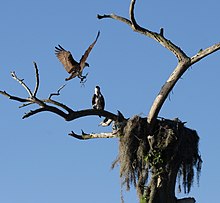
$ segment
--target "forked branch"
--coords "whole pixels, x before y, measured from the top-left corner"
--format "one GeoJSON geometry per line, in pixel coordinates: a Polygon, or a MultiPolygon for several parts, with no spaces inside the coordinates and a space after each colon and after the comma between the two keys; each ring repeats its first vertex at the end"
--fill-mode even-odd
{"type": "Polygon", "coordinates": [[[129,10],[130,16],[130,20],[120,16],[114,14],[106,15],[97,15],[97,18],[100,19],[107,18],[111,18],[122,22],[125,23],[131,27],[134,31],[142,34],[153,39],[158,42],[163,46],[172,52],[178,59],[180,61],[181,61],[188,57],[187,56],[183,51],[169,40],[164,37],[163,34],[151,31],[138,25],[135,19],[134,13],[134,9],[136,1],[137,0],[131,0],[130,7],[130,12],[129,10]]]}
{"type": "Polygon", "coordinates": [[[149,129],[153,129],[155,122],[160,111],[163,105],[169,94],[177,82],[188,68],[193,64],[212,53],[220,49],[220,43],[211,46],[204,50],[199,52],[194,56],[190,58],[180,48],[169,40],[164,37],[164,29],[162,28],[161,27],[160,32],[154,32],[140,26],[136,21],[134,13],[134,9],[136,1],[137,0],[131,0],[130,4],[130,8],[129,12],[130,16],[130,20],[120,16],[114,14],[106,15],[97,15],[97,18],[100,19],[109,18],[117,20],[122,22],[130,26],[134,31],[144,35],[153,39],[158,42],[163,46],[173,53],[177,58],[178,59],[178,63],[176,67],[166,82],[162,87],[159,93],[155,99],[152,105],[148,115],[148,119],[147,120],[149,125],[149,129]]]}
{"type": "Polygon", "coordinates": [[[29,96],[27,98],[23,98],[11,95],[5,91],[0,91],[0,95],[1,94],[12,100],[17,101],[22,103],[24,104],[20,107],[25,107],[30,105],[32,104],[36,104],[40,107],[34,110],[31,110],[24,115],[22,119],[27,118],[36,114],[47,111],[47,112],[51,112],[61,117],[65,120],[67,121],[71,121],[82,117],[88,116],[92,116],[96,115],[106,117],[108,118],[116,121],[118,119],[118,115],[116,115],[110,112],[103,110],[90,109],[86,109],[78,111],[75,111],[71,108],[57,101],[52,99],[52,96],[56,96],[60,95],[60,91],[65,87],[65,85],[61,86],[56,93],[51,93],[47,99],[40,99],[36,97],[39,87],[39,73],[38,68],[36,63],[34,61],[34,63],[36,82],[35,88],[33,92],[31,90],[25,83],[23,79],[18,78],[14,71],[11,73],[12,77],[23,86],[23,87],[27,92],[29,96]]]}

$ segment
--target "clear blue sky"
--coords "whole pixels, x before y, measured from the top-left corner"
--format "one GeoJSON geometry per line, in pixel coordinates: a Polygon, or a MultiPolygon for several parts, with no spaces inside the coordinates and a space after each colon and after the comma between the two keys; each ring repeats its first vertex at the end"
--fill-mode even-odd
{"type": "MultiPolygon", "coordinates": [[[[133,32],[127,25],[113,20],[97,20],[96,15],[114,13],[128,18],[128,10],[130,1],[112,1],[84,0],[76,1],[64,0],[60,1],[44,0],[32,1],[24,0],[16,1],[8,0],[1,3],[0,12],[0,46],[0,89],[18,96],[26,97],[27,95],[23,88],[11,78],[10,71],[14,71],[33,89],[35,84],[34,71],[32,62],[36,61],[39,67],[41,84],[40,82],[39,98],[47,98],[50,93],[55,91],[62,85],[67,74],[54,55],[54,46],[60,44],[67,49],[72,51],[73,56],[78,60],[100,29],[101,33],[99,40],[89,57],[90,68],[84,70],[89,73],[85,87],[81,87],[78,79],[69,81],[57,99],[77,110],[91,107],[91,99],[94,87],[100,85],[106,100],[106,109],[115,113],[119,109],[127,118],[136,114],[146,116],[153,101],[160,88],[176,65],[176,58],[168,51],[152,40],[133,32]]],[[[42,113],[24,120],[20,119],[31,107],[19,109],[19,103],[11,101],[1,95],[0,100],[1,123],[0,146],[0,202],[9,203],[85,203],[89,202],[100,203],[120,203],[120,189],[119,168],[112,171],[110,167],[118,152],[118,139],[80,141],[72,138],[67,134],[73,130],[79,134],[82,128],[85,132],[107,132],[111,129],[98,127],[100,117],[87,117],[71,122],[67,122],[52,113],[42,113]]],[[[168,118],[179,117],[182,121],[187,121],[187,127],[196,129],[200,137],[200,149],[203,160],[202,172],[200,182],[200,187],[195,183],[189,196],[194,196],[199,203],[216,202],[219,194],[220,170],[219,158],[220,150],[219,99],[220,52],[217,52],[196,64],[183,76],[174,89],[170,100],[166,101],[159,115],[168,118]]],[[[219,12],[220,3],[216,0],[211,0],[206,2],[186,0],[178,3],[174,0],[166,1],[156,1],[138,0],[136,6],[136,18],[139,25],[158,32],[160,27],[164,27],[166,37],[178,45],[190,56],[194,55],[199,49],[207,47],[220,41],[219,12]]],[[[133,191],[124,193],[126,203],[132,203],[137,202],[136,193],[133,191]]],[[[185,194],[178,194],[180,198],[185,194]]]]}

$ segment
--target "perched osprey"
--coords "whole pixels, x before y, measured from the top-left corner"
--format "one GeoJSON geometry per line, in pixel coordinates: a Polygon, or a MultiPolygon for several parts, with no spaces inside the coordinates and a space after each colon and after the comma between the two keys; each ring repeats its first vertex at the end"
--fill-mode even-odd
{"type": "Polygon", "coordinates": [[[93,94],[92,101],[92,105],[93,109],[104,110],[105,105],[105,101],[103,95],[101,93],[100,88],[101,87],[97,86],[95,88],[94,96],[93,94]]]}
{"type": "Polygon", "coordinates": [[[82,76],[83,69],[87,66],[88,68],[89,66],[89,65],[86,61],[88,57],[89,54],[97,41],[100,34],[100,31],[99,31],[95,40],[88,48],[85,52],[83,56],[81,58],[79,62],[75,61],[70,51],[65,50],[62,46],[58,45],[58,47],[55,47],[55,53],[57,57],[63,65],[66,70],[69,74],[72,74],[67,78],[65,79],[66,81],[76,77],[76,76],[81,79],[82,82],[86,77],[87,76],[82,76]]]}

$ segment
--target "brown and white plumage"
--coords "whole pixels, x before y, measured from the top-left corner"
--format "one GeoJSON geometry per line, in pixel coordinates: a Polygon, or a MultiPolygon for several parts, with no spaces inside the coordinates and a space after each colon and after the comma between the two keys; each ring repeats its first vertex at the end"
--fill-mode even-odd
{"type": "Polygon", "coordinates": [[[105,101],[103,96],[100,90],[100,88],[101,87],[97,86],[95,88],[94,96],[93,94],[92,101],[92,105],[93,109],[102,110],[104,110],[105,105],[105,101]]]}
{"type": "Polygon", "coordinates": [[[87,66],[89,66],[89,65],[86,61],[89,55],[89,54],[96,43],[100,34],[100,31],[99,31],[96,38],[92,44],[90,45],[81,58],[79,62],[75,61],[70,51],[65,50],[62,46],[58,45],[58,47],[55,47],[55,53],[57,57],[63,65],[67,72],[72,75],[65,79],[65,80],[69,80],[76,77],[76,76],[80,78],[81,80],[85,79],[86,76],[82,76],[83,69],[87,66]]]}

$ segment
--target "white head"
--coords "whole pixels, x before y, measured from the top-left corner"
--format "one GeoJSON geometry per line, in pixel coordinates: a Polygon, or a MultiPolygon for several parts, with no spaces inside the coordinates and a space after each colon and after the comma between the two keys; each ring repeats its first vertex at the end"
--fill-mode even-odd
{"type": "Polygon", "coordinates": [[[101,87],[97,86],[95,88],[95,94],[98,95],[100,94],[100,88],[101,87]]]}

